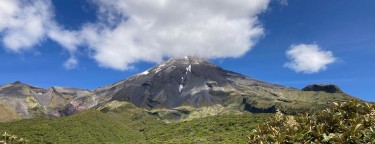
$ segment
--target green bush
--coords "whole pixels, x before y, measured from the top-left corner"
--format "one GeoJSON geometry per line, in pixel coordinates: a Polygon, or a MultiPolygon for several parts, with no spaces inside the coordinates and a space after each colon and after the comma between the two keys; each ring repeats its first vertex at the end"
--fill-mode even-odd
{"type": "Polygon", "coordinates": [[[5,133],[1,134],[0,139],[0,144],[25,144],[29,142],[27,139],[22,138],[18,138],[17,136],[9,134],[7,132],[3,132],[5,133]]]}
{"type": "Polygon", "coordinates": [[[258,126],[249,136],[250,143],[267,143],[271,142],[276,143],[375,143],[375,105],[354,100],[354,101],[339,103],[335,103],[330,107],[324,110],[311,115],[307,114],[303,114],[298,116],[285,116],[279,110],[274,118],[265,124],[258,126]]]}

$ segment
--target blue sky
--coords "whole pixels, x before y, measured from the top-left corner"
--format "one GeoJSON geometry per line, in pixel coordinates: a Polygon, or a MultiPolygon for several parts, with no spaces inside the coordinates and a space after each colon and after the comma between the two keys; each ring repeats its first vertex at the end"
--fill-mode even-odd
{"type": "Polygon", "coordinates": [[[18,80],[23,82],[42,87],[59,86],[92,89],[119,81],[141,72],[155,65],[168,57],[177,57],[185,55],[198,55],[209,59],[216,64],[226,69],[233,71],[261,80],[298,88],[315,83],[330,83],[337,84],[347,93],[368,101],[375,101],[374,83],[375,77],[375,8],[375,1],[369,0],[357,1],[353,0],[337,1],[316,0],[312,1],[300,0],[276,0],[272,1],[262,0],[257,0],[252,3],[247,0],[238,0],[231,2],[224,0],[218,0],[216,6],[208,1],[204,3],[193,0],[184,3],[186,7],[180,7],[179,2],[141,0],[137,2],[115,0],[110,2],[102,0],[37,0],[33,1],[23,0],[5,0],[0,3],[0,8],[10,8],[5,10],[0,10],[0,62],[0,84],[10,83],[18,80]]]}

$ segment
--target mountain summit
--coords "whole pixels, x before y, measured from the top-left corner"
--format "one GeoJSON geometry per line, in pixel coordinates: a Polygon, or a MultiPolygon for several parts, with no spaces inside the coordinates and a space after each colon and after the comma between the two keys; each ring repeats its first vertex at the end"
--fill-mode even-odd
{"type": "Polygon", "coordinates": [[[148,109],[163,108],[170,109],[182,106],[184,105],[197,108],[206,106],[210,106],[218,104],[225,104],[228,94],[235,92],[240,92],[241,86],[254,86],[272,89],[291,89],[289,88],[252,79],[230,71],[225,70],[203,59],[196,57],[185,57],[183,58],[179,58],[171,59],[148,70],[140,74],[134,76],[126,80],[107,87],[104,87],[97,90],[99,93],[103,92],[107,95],[112,96],[112,100],[129,101],[136,105],[136,106],[148,109]]]}

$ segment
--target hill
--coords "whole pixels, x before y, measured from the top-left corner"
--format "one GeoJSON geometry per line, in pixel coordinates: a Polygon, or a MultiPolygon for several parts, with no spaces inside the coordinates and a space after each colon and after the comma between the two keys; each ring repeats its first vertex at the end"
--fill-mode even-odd
{"type": "Polygon", "coordinates": [[[67,88],[57,87],[45,88],[41,88],[17,81],[16,82],[0,86],[0,122],[13,121],[13,120],[33,118],[40,117],[57,117],[68,116],[79,112],[85,110],[92,108],[105,98],[96,95],[90,91],[76,88],[67,88]]]}

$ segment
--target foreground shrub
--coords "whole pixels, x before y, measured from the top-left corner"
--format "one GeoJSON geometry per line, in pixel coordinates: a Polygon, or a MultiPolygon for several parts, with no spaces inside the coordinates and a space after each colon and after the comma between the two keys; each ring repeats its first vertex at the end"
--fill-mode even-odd
{"type": "Polygon", "coordinates": [[[28,143],[28,140],[27,140],[23,138],[18,138],[17,136],[6,133],[8,132],[3,132],[5,133],[1,134],[0,139],[0,144],[24,144],[28,143]]]}
{"type": "Polygon", "coordinates": [[[324,110],[311,115],[305,114],[297,116],[285,116],[279,110],[276,114],[274,119],[267,123],[259,126],[255,129],[249,137],[250,143],[328,143],[375,143],[375,105],[367,103],[364,103],[356,100],[354,101],[339,103],[335,103],[330,107],[324,110]]]}

